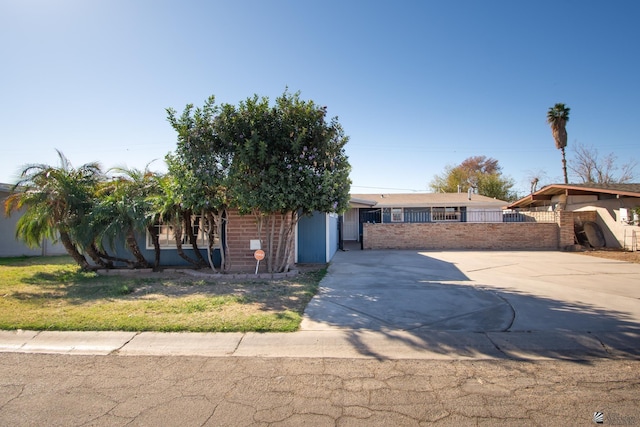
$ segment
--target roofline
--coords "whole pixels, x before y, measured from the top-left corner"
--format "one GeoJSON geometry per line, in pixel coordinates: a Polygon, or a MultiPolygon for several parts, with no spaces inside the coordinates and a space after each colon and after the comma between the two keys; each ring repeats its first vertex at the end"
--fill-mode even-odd
{"type": "Polygon", "coordinates": [[[586,192],[592,192],[632,197],[640,197],[640,193],[632,191],[629,191],[613,188],[591,187],[583,185],[571,184],[550,184],[533,193],[518,200],[506,206],[507,209],[515,207],[527,206],[531,204],[535,201],[536,197],[541,195],[546,191],[553,188],[564,189],[565,193],[570,190],[586,192]]]}
{"type": "Polygon", "coordinates": [[[370,200],[355,198],[351,198],[349,202],[352,203],[365,205],[372,206],[376,205],[379,202],[370,200]]]}

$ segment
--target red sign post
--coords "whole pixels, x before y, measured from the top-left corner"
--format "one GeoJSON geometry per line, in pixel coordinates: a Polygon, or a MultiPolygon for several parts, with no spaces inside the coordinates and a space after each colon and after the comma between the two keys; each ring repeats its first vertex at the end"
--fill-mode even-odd
{"type": "Polygon", "coordinates": [[[257,276],[258,272],[260,261],[264,259],[265,257],[265,252],[262,250],[259,249],[254,252],[254,257],[257,261],[255,273],[257,276]]]}

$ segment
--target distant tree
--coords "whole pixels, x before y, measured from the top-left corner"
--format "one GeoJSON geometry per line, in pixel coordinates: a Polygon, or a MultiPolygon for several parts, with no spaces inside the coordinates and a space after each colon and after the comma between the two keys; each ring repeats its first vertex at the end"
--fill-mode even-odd
{"type": "Polygon", "coordinates": [[[547,121],[550,125],[555,143],[557,149],[561,150],[562,156],[563,171],[565,184],[568,184],[567,164],[566,160],[565,149],[567,145],[567,139],[566,124],[569,120],[569,116],[570,108],[565,106],[563,103],[557,103],[547,111],[547,121]]]}
{"type": "Polygon", "coordinates": [[[596,183],[600,184],[623,183],[632,182],[635,178],[635,169],[638,164],[636,160],[631,159],[620,165],[617,162],[617,158],[612,152],[600,158],[597,148],[578,144],[574,148],[574,157],[568,161],[569,169],[584,183],[596,183]]]}
{"type": "Polygon", "coordinates": [[[453,193],[458,192],[467,192],[470,188],[475,193],[489,197],[493,197],[502,200],[513,201],[516,197],[512,190],[514,183],[512,179],[502,175],[501,169],[498,160],[484,156],[474,156],[466,159],[460,164],[456,166],[447,166],[442,174],[434,176],[429,185],[432,191],[453,193]]]}
{"type": "Polygon", "coordinates": [[[530,170],[526,171],[526,178],[527,182],[530,186],[530,194],[534,193],[540,187],[546,186],[549,180],[545,171],[540,169],[536,170],[530,170]]]}
{"type": "Polygon", "coordinates": [[[95,187],[104,177],[98,162],[88,163],[75,169],[62,152],[57,150],[60,162],[59,166],[52,166],[45,164],[33,164],[24,166],[19,180],[5,201],[5,211],[7,215],[24,208],[25,212],[17,222],[16,236],[32,247],[39,246],[44,238],[61,242],[67,252],[82,269],[87,270],[92,268],[84,255],[89,247],[85,240],[80,237],[86,224],[84,220],[90,213],[93,207],[95,187]]]}

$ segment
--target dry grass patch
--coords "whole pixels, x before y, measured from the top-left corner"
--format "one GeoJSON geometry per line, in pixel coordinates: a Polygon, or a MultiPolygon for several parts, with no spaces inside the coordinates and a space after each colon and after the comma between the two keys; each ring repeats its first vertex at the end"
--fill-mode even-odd
{"type": "Polygon", "coordinates": [[[622,249],[603,249],[605,248],[597,250],[588,250],[582,253],[586,255],[602,258],[610,259],[629,262],[636,263],[640,263],[640,251],[633,251],[635,252],[620,250],[622,249]]]}
{"type": "Polygon", "coordinates": [[[140,273],[127,276],[101,276],[94,273],[81,272],[68,257],[49,257],[45,258],[0,258],[0,329],[63,330],[181,331],[204,331],[208,332],[229,331],[294,331],[298,329],[306,305],[317,291],[319,282],[325,274],[325,269],[306,272],[292,278],[271,281],[263,280],[230,281],[214,278],[195,278],[175,273],[140,273]]]}

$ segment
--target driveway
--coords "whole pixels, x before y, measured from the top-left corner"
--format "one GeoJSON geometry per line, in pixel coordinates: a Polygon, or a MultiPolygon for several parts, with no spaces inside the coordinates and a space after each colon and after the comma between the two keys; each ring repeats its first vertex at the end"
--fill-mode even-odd
{"type": "Polygon", "coordinates": [[[500,351],[511,348],[521,350],[546,351],[551,347],[560,350],[565,346],[585,351],[606,351],[640,355],[640,265],[592,257],[581,254],[546,251],[524,251],[520,252],[492,251],[357,251],[337,252],[318,294],[308,305],[302,324],[302,331],[352,330],[394,333],[400,331],[414,338],[432,341],[434,336],[473,336],[468,333],[485,334],[500,351]]]}

